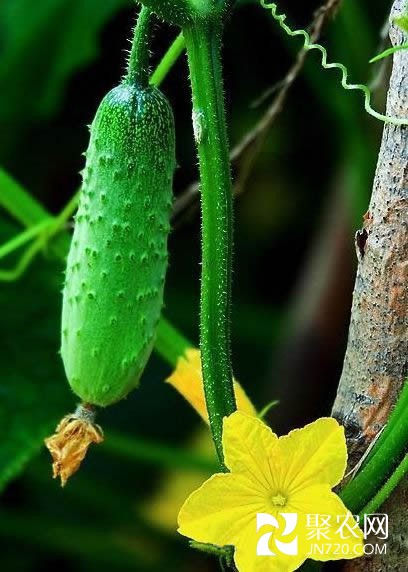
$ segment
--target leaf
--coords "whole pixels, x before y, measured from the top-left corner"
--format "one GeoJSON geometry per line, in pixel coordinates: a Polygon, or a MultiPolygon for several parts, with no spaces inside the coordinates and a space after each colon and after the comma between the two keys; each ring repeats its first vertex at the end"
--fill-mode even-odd
{"type": "Polygon", "coordinates": [[[404,14],[394,19],[395,24],[397,24],[404,32],[408,33],[408,14],[404,14]]]}
{"type": "Polygon", "coordinates": [[[370,58],[369,63],[374,63],[391,55],[399,51],[403,50],[408,49],[408,43],[404,43],[396,46],[391,47],[382,52],[371,59],[370,58]]]}
{"type": "MultiPolygon", "coordinates": [[[[56,111],[61,100],[67,80],[78,69],[89,63],[97,55],[100,31],[113,14],[121,8],[132,4],[131,0],[46,0],[34,3],[30,0],[2,0],[0,4],[0,119],[9,122],[26,118],[49,116],[56,111]]],[[[124,30],[125,37],[129,30],[124,30]]]]}
{"type": "MultiPolygon", "coordinates": [[[[51,432],[62,415],[72,410],[75,405],[75,400],[69,389],[64,377],[62,362],[58,354],[59,345],[60,297],[59,292],[62,280],[61,268],[58,264],[47,261],[38,261],[23,279],[13,284],[0,284],[0,294],[2,350],[0,356],[0,490],[13,478],[17,476],[29,459],[40,450],[44,437],[51,432]]],[[[5,235],[5,222],[0,220],[0,234],[3,239],[5,235]]]]}

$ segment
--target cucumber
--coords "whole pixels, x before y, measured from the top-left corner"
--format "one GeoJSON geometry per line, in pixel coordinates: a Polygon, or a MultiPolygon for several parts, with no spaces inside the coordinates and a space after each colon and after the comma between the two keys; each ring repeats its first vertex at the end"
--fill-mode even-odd
{"type": "Polygon", "coordinates": [[[90,129],[90,143],[87,151],[79,206],[75,221],[75,228],[68,257],[63,295],[61,355],[70,386],[84,403],[105,407],[123,398],[137,385],[152,349],[163,302],[163,291],[168,260],[167,242],[172,201],[172,182],[175,166],[175,141],[173,113],[167,100],[157,88],[140,86],[129,81],[125,81],[107,94],[100,105],[90,129]]]}

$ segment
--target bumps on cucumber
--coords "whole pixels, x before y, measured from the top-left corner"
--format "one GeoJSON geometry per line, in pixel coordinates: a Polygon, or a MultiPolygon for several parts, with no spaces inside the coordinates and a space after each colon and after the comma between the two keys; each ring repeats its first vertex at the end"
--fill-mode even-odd
{"type": "Polygon", "coordinates": [[[151,352],[163,301],[163,292],[167,263],[167,242],[172,201],[172,182],[175,165],[175,142],[173,113],[167,100],[156,87],[139,88],[137,84],[126,81],[107,94],[101,103],[91,127],[79,207],[76,217],[75,228],[67,261],[66,276],[63,299],[61,352],[68,380],[74,392],[86,403],[105,407],[126,396],[137,384],[151,352]]]}

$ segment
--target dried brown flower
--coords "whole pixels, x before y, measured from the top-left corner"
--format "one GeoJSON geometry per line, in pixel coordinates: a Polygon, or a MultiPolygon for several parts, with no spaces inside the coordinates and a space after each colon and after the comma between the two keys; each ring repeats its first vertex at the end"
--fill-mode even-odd
{"type": "Polygon", "coordinates": [[[95,412],[90,406],[84,405],[80,405],[75,413],[64,417],[57,427],[54,435],[45,439],[45,444],[52,456],[53,460],[53,477],[56,478],[59,476],[61,480],[61,486],[65,486],[67,481],[79,468],[82,461],[86,455],[89,446],[93,443],[101,443],[103,440],[103,432],[100,426],[93,423],[95,412]]]}

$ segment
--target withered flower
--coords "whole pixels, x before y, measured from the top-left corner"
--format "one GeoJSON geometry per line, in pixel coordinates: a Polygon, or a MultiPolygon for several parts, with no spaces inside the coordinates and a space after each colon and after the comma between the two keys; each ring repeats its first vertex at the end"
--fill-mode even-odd
{"type": "Polygon", "coordinates": [[[45,439],[45,444],[52,456],[53,460],[53,477],[56,478],[59,476],[61,480],[61,486],[65,486],[67,481],[79,468],[82,461],[86,455],[89,446],[93,443],[100,443],[104,440],[102,428],[94,423],[95,415],[95,411],[93,407],[87,404],[83,404],[78,406],[77,410],[72,414],[65,416],[58,425],[55,432],[52,436],[45,439]]]}

